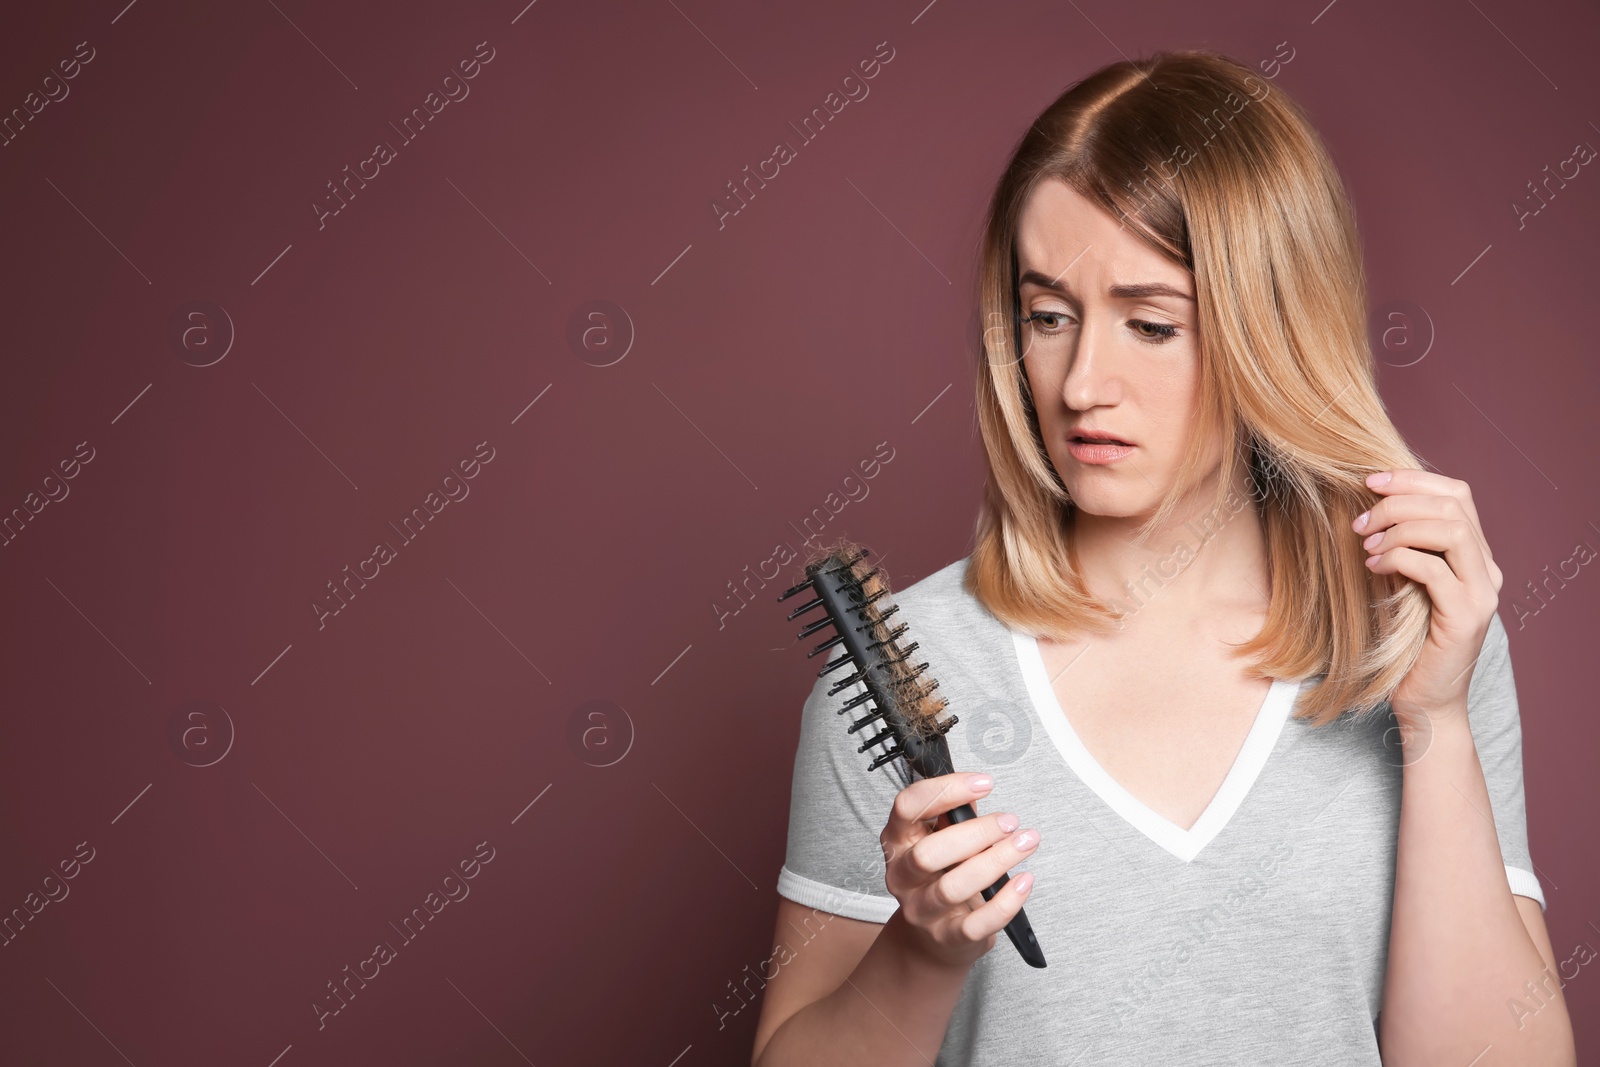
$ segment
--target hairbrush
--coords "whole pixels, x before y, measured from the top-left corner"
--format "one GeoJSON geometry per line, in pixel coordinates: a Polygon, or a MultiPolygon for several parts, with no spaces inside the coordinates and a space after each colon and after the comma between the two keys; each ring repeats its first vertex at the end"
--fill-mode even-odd
{"type": "MultiPolygon", "coordinates": [[[[819,678],[846,667],[854,669],[831,686],[829,697],[862,682],[866,691],[847,700],[837,713],[842,715],[871,702],[871,708],[846,731],[853,734],[878,724],[856,751],[863,753],[883,745],[868,765],[869,772],[900,758],[923,779],[954,772],[945,733],[959,720],[955,714],[939,719],[948,702],[934,695],[938,680],[925,675],[928,663],[912,665],[909,659],[919,643],[899,644],[909,628],[903,619],[891,625],[890,618],[898,612],[881,568],[867,565],[868,550],[845,542],[805,566],[807,579],[782,593],[779,602],[808,590],[816,596],[788,614],[789,621],[822,606],[827,614],[798,631],[801,640],[832,626],[834,635],[807,653],[809,659],[841,644],[845,651],[819,670],[819,678]]],[[[1004,930],[1027,964],[1040,969],[1047,966],[1026,913],[1020,909],[1004,930]]],[[[978,817],[970,802],[947,812],[949,823],[956,824],[978,817]]],[[[1010,879],[1004,872],[995,883],[981,891],[985,901],[990,900],[1010,879]]]]}

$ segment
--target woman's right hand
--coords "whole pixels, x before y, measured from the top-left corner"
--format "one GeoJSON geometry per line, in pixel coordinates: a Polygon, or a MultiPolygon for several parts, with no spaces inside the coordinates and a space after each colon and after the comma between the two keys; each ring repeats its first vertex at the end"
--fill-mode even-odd
{"type": "Polygon", "coordinates": [[[897,925],[911,947],[941,965],[966,969],[994,946],[997,934],[1024,905],[1034,880],[1030,872],[1012,879],[987,902],[980,892],[1033,852],[1041,837],[1033,828],[1018,833],[1019,819],[1010,813],[992,813],[950,825],[944,813],[984,797],[992,788],[992,779],[978,773],[956,773],[912,782],[898,793],[880,840],[886,859],[886,887],[901,905],[889,923],[897,925]]]}

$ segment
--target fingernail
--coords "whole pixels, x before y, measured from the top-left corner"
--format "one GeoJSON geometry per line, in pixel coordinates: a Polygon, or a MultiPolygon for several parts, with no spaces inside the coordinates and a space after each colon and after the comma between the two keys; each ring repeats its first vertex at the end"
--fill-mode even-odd
{"type": "Polygon", "coordinates": [[[970,789],[976,792],[984,792],[989,790],[995,785],[991,776],[983,774],[970,775],[967,780],[970,789]]]}
{"type": "Polygon", "coordinates": [[[1018,828],[1020,821],[1016,815],[1009,813],[1005,813],[998,817],[997,822],[1001,830],[1006,833],[1010,833],[1014,831],[1018,828]]]}
{"type": "Polygon", "coordinates": [[[1355,531],[1359,532],[1365,529],[1370,516],[1370,510],[1364,512],[1355,519],[1353,525],[1355,531]]]}
{"type": "Polygon", "coordinates": [[[1031,829],[1022,832],[1012,839],[1012,844],[1020,851],[1026,851],[1032,848],[1038,843],[1039,837],[1037,832],[1031,829]]]}
{"type": "Polygon", "coordinates": [[[1384,534],[1381,530],[1367,538],[1363,542],[1363,547],[1370,550],[1378,545],[1382,541],[1384,534]]]}
{"type": "Polygon", "coordinates": [[[1367,476],[1366,483],[1369,487],[1377,488],[1387,484],[1392,479],[1392,472],[1384,471],[1367,476]]]}
{"type": "Polygon", "coordinates": [[[1031,872],[1025,872],[1015,878],[1010,880],[1010,885],[1017,893],[1022,894],[1027,893],[1033,883],[1033,876],[1031,872]]]}

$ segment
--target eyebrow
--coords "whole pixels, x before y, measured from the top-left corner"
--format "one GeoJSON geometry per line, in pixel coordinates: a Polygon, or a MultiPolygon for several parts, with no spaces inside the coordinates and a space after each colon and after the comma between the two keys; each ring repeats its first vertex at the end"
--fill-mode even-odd
{"type": "MultiPolygon", "coordinates": [[[[1156,296],[1162,296],[1191,301],[1195,299],[1189,294],[1164,283],[1132,283],[1112,286],[1108,292],[1113,299],[1132,299],[1156,296]]],[[[1033,284],[1065,296],[1069,295],[1067,289],[1051,278],[1038,271],[1028,270],[1020,276],[1019,285],[1033,284]]]]}

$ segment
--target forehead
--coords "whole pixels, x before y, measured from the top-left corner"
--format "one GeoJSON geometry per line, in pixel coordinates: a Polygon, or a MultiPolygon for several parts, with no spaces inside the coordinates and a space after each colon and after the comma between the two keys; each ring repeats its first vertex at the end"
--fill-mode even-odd
{"type": "Polygon", "coordinates": [[[1187,272],[1151,247],[1113,215],[1059,179],[1051,178],[1040,182],[1031,193],[1020,214],[1017,231],[1017,252],[1020,271],[1037,270],[1053,277],[1072,265],[1069,277],[1081,271],[1121,280],[1182,282],[1187,272]]]}

